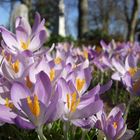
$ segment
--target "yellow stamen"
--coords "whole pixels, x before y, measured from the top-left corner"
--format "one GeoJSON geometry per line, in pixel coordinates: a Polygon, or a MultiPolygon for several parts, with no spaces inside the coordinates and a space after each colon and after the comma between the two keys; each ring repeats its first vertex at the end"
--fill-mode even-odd
{"type": "Polygon", "coordinates": [[[39,101],[37,95],[34,95],[33,102],[30,98],[30,96],[27,97],[27,103],[29,107],[30,110],[34,116],[38,117],[40,114],[40,106],[39,101]]]}
{"type": "Polygon", "coordinates": [[[33,112],[33,104],[31,98],[30,100],[30,96],[28,96],[27,99],[27,103],[31,112],[33,112]]]}
{"type": "Polygon", "coordinates": [[[2,49],[1,55],[10,63],[11,63],[12,57],[11,55],[5,55],[5,51],[3,50],[2,49]]]}
{"type": "Polygon", "coordinates": [[[88,58],[88,52],[86,50],[82,53],[84,53],[84,56],[87,60],[88,58]]]}
{"type": "Polygon", "coordinates": [[[78,105],[80,101],[80,98],[77,99],[77,95],[75,91],[71,96],[71,101],[70,98],[70,94],[67,94],[67,106],[70,111],[71,112],[75,112],[78,105]]]}
{"type": "Polygon", "coordinates": [[[133,77],[137,71],[137,68],[135,66],[134,68],[130,68],[128,71],[131,76],[133,77]]]}
{"type": "Polygon", "coordinates": [[[80,102],[80,98],[79,97],[75,104],[73,108],[72,107],[72,112],[75,112],[77,107],[78,106],[80,102]]]}
{"type": "MultiPolygon", "coordinates": [[[[17,60],[12,64],[11,64],[13,69],[15,73],[18,73],[19,71],[19,67],[20,63],[19,60],[17,60]]],[[[10,59],[10,61],[11,61],[11,60],[10,59]]]]}
{"type": "Polygon", "coordinates": [[[76,99],[77,95],[75,91],[72,95],[71,108],[70,109],[71,111],[74,110],[75,102],[76,104],[76,99]]]}
{"type": "Polygon", "coordinates": [[[72,99],[70,111],[73,112],[75,112],[78,105],[80,101],[80,99],[77,100],[76,97],[77,99],[77,95],[75,91],[72,95],[72,99]]]}
{"type": "Polygon", "coordinates": [[[62,60],[60,57],[56,57],[58,58],[55,58],[54,62],[55,60],[55,64],[60,64],[62,60]]]}
{"type": "Polygon", "coordinates": [[[55,77],[55,71],[56,70],[52,69],[50,71],[50,80],[53,81],[55,77]]]}
{"type": "Polygon", "coordinates": [[[25,50],[27,50],[29,46],[30,42],[30,40],[29,40],[26,42],[25,42],[21,40],[21,47],[25,50]]]}
{"type": "Polygon", "coordinates": [[[5,106],[11,108],[12,109],[14,105],[12,104],[14,103],[10,103],[8,98],[6,98],[5,101],[5,106]]]}
{"type": "Polygon", "coordinates": [[[82,79],[77,78],[76,81],[76,89],[80,92],[83,87],[85,83],[85,81],[86,80],[82,79]]]}
{"type": "Polygon", "coordinates": [[[39,103],[38,96],[35,95],[34,98],[34,105],[33,109],[34,115],[38,117],[40,113],[40,107],[39,103]]]}
{"type": "Polygon", "coordinates": [[[70,96],[71,95],[67,94],[67,106],[69,110],[70,108],[70,96]]]}
{"type": "Polygon", "coordinates": [[[27,76],[26,79],[26,86],[31,89],[33,85],[31,81],[30,80],[29,76],[27,76]]]}
{"type": "Polygon", "coordinates": [[[117,128],[118,127],[116,122],[115,123],[114,121],[113,126],[116,130],[117,128]]]}
{"type": "Polygon", "coordinates": [[[7,97],[5,100],[5,106],[8,107],[9,107],[9,99],[7,97]]]}
{"type": "Polygon", "coordinates": [[[10,54],[7,58],[6,56],[6,59],[10,64],[12,60],[12,56],[10,54]]]}
{"type": "Polygon", "coordinates": [[[2,51],[1,54],[4,58],[5,57],[5,53],[3,49],[2,51]]]}
{"type": "Polygon", "coordinates": [[[4,53],[4,56],[8,62],[9,64],[12,68],[15,73],[18,73],[19,71],[20,61],[17,59],[13,64],[12,61],[12,56],[11,55],[7,56],[6,57],[4,53]]]}

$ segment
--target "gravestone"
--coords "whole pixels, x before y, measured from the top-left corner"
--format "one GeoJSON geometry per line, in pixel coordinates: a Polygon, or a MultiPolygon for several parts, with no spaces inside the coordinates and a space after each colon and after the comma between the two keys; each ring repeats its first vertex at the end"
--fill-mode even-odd
{"type": "Polygon", "coordinates": [[[60,13],[59,20],[59,35],[65,36],[65,23],[64,10],[64,0],[60,0],[59,4],[59,8],[61,15],[60,13]]]}
{"type": "Polygon", "coordinates": [[[10,21],[10,29],[13,33],[15,30],[15,23],[16,19],[18,16],[26,18],[24,19],[28,21],[29,21],[28,16],[28,8],[25,4],[17,3],[19,4],[15,4],[12,11],[10,21]]]}

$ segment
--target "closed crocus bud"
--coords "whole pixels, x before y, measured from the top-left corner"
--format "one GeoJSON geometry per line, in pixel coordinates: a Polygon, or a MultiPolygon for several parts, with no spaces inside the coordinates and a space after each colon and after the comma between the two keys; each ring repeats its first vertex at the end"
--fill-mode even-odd
{"type": "Polygon", "coordinates": [[[126,130],[126,126],[124,120],[122,116],[122,112],[120,111],[114,116],[110,116],[108,119],[108,124],[106,132],[106,137],[107,135],[108,139],[112,140],[116,140],[121,138],[125,132],[126,130]]]}
{"type": "Polygon", "coordinates": [[[108,118],[106,115],[104,111],[98,113],[97,116],[97,120],[95,125],[96,127],[97,128],[103,131],[106,136],[107,139],[110,140],[117,140],[121,138],[124,134],[126,131],[126,129],[127,127],[123,118],[124,105],[122,104],[118,106],[113,108],[111,112],[109,113],[108,118]]]}

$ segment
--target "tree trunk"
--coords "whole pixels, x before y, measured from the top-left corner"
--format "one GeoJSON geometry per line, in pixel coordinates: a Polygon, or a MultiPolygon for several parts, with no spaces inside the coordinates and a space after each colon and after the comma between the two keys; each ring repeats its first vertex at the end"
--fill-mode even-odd
{"type": "Polygon", "coordinates": [[[78,25],[79,30],[78,33],[79,31],[78,35],[79,33],[79,38],[81,38],[84,33],[88,31],[88,0],[79,0],[79,27],[78,25]]]}
{"type": "Polygon", "coordinates": [[[64,0],[60,0],[59,3],[59,9],[61,14],[59,16],[59,35],[65,36],[65,22],[64,9],[64,0]]]}
{"type": "Polygon", "coordinates": [[[129,42],[134,42],[135,32],[137,22],[139,9],[140,0],[134,0],[134,3],[132,11],[130,23],[129,21],[128,26],[128,31],[127,40],[131,41],[129,42]]]}
{"type": "Polygon", "coordinates": [[[29,13],[29,10],[27,6],[27,5],[24,4],[24,3],[21,3],[13,5],[13,7],[11,11],[10,22],[10,30],[13,32],[15,32],[15,24],[16,18],[20,16],[20,17],[24,17],[25,20],[29,21],[29,15],[28,17],[29,13]]]}

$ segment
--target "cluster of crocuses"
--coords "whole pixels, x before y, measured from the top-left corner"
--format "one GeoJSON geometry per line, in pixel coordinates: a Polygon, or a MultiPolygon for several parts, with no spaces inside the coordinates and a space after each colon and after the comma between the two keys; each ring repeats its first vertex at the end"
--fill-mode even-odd
{"type": "Polygon", "coordinates": [[[112,74],[111,77],[112,79],[117,81],[121,81],[126,88],[129,93],[130,91],[130,96],[132,97],[140,94],[140,89],[139,85],[140,79],[140,70],[138,66],[138,62],[140,58],[140,47],[139,43],[129,43],[131,42],[125,43],[115,43],[113,39],[113,41],[107,45],[104,41],[100,41],[101,47],[96,47],[90,48],[92,47],[86,48],[86,52],[87,52],[89,56],[90,64],[91,64],[97,67],[102,73],[109,72],[112,74]]]}
{"type": "MultiPolygon", "coordinates": [[[[126,89],[130,96],[127,107],[125,111],[124,119],[126,123],[127,118],[128,110],[129,112],[130,105],[135,98],[136,97],[140,95],[140,85],[139,87],[140,79],[140,70],[139,66],[140,54],[140,46],[138,42],[134,42],[134,43],[129,42],[125,43],[126,42],[121,43],[117,43],[113,40],[108,44],[107,44],[103,41],[100,42],[101,46],[101,47],[96,46],[92,47],[90,45],[87,49],[87,47],[83,47],[87,55],[90,62],[90,65],[102,72],[99,74],[105,75],[107,72],[107,74],[112,80],[116,81],[116,92],[118,92],[118,82],[121,82],[122,84],[126,89]]],[[[107,117],[105,117],[105,115],[103,119],[102,117],[102,121],[97,121],[98,126],[107,136],[107,132],[104,130],[103,131],[103,126],[104,124],[106,125],[103,120],[107,117]],[[102,126],[99,125],[103,124],[102,125],[102,126]]],[[[82,51],[79,52],[82,53],[82,51]]]]}
{"type": "Polygon", "coordinates": [[[64,125],[71,124],[88,130],[94,127],[103,131],[108,140],[117,140],[126,132],[126,125],[123,116],[125,108],[122,104],[114,108],[107,117],[103,106],[103,102],[100,98],[100,94],[105,92],[112,86],[112,81],[110,81],[104,85],[97,84],[93,89],[88,90],[92,79],[93,63],[100,68],[108,67],[117,72],[111,77],[118,77],[119,81],[123,76],[123,82],[127,85],[132,84],[129,86],[131,91],[137,90],[137,81],[135,85],[130,82],[128,75],[135,77],[135,73],[137,73],[136,61],[131,52],[126,59],[126,69],[119,63],[120,53],[124,48],[119,49],[112,52],[111,45],[109,47],[102,42],[103,46],[103,53],[95,53],[94,48],[84,48],[82,51],[68,44],[63,44],[53,45],[50,49],[43,47],[43,45],[46,41],[47,37],[44,18],[41,22],[40,15],[36,12],[35,22],[32,28],[24,18],[18,17],[15,23],[15,34],[0,26],[0,31],[2,36],[0,62],[1,69],[0,70],[1,74],[0,85],[0,120],[1,124],[7,123],[16,125],[25,129],[35,129],[40,139],[45,140],[46,139],[43,133],[43,126],[53,122],[59,119],[63,121],[64,125]],[[104,62],[104,64],[99,62],[99,61],[104,62]],[[121,67],[124,71],[120,70],[121,67]],[[112,64],[110,62],[112,58],[112,64]],[[132,63],[133,60],[136,63],[132,63]]]}

